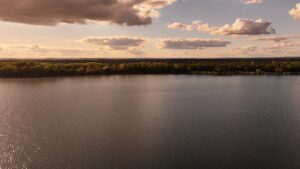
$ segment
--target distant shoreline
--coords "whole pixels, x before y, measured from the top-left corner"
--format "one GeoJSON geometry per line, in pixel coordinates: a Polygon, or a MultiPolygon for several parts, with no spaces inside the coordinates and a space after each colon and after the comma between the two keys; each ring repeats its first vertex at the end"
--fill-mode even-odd
{"type": "Polygon", "coordinates": [[[42,59],[4,59],[0,60],[0,77],[4,78],[13,77],[48,77],[71,76],[107,75],[126,75],[161,74],[184,75],[215,75],[219,76],[234,75],[300,75],[300,57],[292,57],[288,58],[245,58],[241,59],[237,58],[223,59],[42,59]]]}
{"type": "Polygon", "coordinates": [[[194,62],[212,62],[227,61],[225,62],[232,61],[300,61],[300,56],[294,57],[266,57],[244,58],[235,58],[231,57],[227,58],[20,58],[22,59],[16,58],[0,58],[0,62],[9,61],[30,61],[45,62],[72,63],[76,62],[82,63],[87,62],[108,63],[120,63],[141,62],[180,62],[178,63],[187,62],[189,63],[194,62]]]}

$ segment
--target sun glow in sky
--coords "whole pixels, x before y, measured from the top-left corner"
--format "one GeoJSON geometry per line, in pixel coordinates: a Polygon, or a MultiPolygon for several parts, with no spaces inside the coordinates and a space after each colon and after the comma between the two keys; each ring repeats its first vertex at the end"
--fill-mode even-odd
{"type": "Polygon", "coordinates": [[[161,0],[50,0],[0,0],[0,58],[146,58],[210,58],[233,57],[263,57],[286,56],[300,56],[300,0],[294,0],[161,0]]]}

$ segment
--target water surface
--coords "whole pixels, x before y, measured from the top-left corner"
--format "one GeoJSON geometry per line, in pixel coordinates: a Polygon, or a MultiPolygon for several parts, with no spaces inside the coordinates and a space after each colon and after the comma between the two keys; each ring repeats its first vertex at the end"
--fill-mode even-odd
{"type": "Polygon", "coordinates": [[[96,168],[107,169],[238,169],[300,169],[300,77],[296,76],[277,77],[273,76],[242,76],[224,77],[202,76],[105,76],[99,77],[7,79],[0,79],[0,168],[7,169],[92,169],[96,168]]]}

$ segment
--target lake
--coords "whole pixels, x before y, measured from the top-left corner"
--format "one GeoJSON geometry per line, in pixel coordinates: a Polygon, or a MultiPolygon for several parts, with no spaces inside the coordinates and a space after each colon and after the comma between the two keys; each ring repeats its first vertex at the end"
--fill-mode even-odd
{"type": "Polygon", "coordinates": [[[143,76],[111,76],[89,77],[0,79],[0,168],[5,169],[144,169],[300,169],[300,76],[220,76],[164,75],[158,76],[147,75],[143,76]]]}

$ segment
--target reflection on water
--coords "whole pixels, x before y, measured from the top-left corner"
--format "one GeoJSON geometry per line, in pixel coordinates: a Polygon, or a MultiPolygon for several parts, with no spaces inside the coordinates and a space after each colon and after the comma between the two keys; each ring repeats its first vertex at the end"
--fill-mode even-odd
{"type": "Polygon", "coordinates": [[[225,169],[300,169],[300,77],[269,77],[265,76],[253,77],[167,76],[108,76],[106,77],[55,78],[19,79],[0,79],[0,168],[61,169],[87,168],[116,169],[173,169],[178,168],[225,169]]]}

